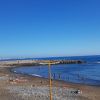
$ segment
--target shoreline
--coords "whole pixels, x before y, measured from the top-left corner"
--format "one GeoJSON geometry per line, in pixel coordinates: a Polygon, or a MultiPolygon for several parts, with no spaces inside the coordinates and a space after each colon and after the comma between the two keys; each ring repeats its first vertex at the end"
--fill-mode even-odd
{"type": "MultiPolygon", "coordinates": [[[[24,87],[24,92],[25,90],[27,95],[28,95],[26,89],[26,87],[30,87],[31,86],[33,88],[37,87],[37,89],[38,87],[40,92],[43,87],[43,91],[46,88],[50,89],[49,88],[49,80],[44,78],[40,78],[40,77],[22,74],[18,74],[11,72],[11,69],[17,66],[4,66],[0,65],[0,76],[1,78],[4,77],[8,79],[2,80],[4,81],[0,80],[0,87],[1,85],[0,89],[2,89],[7,94],[11,93],[12,89],[11,91],[11,88],[16,89],[14,90],[13,91],[14,97],[12,97],[13,99],[15,97],[19,98],[21,98],[17,100],[27,100],[26,98],[22,99],[23,94],[22,93],[20,97],[18,93],[16,95],[16,91],[18,88],[19,90],[17,91],[21,91],[21,88],[24,87]],[[5,84],[2,84],[3,83],[5,84]]],[[[65,88],[71,90],[69,89],[73,89],[73,92],[75,88],[76,90],[78,89],[82,91],[82,94],[78,94],[76,97],[76,100],[99,100],[100,96],[99,95],[100,91],[100,87],[95,86],[91,86],[80,84],[76,84],[68,82],[57,80],[52,80],[52,82],[53,90],[55,88],[59,89],[57,91],[62,89],[65,88]]],[[[28,100],[35,100],[34,97],[33,99],[34,95],[33,95],[28,97],[31,98],[28,100]]],[[[5,94],[3,95],[2,91],[0,91],[0,95],[1,93],[3,97],[0,97],[1,98],[2,98],[6,95],[5,94]]],[[[39,99],[40,94],[39,93],[39,96],[37,96],[38,99],[35,99],[37,100],[41,100],[39,99]]],[[[49,97],[47,96],[48,99],[41,99],[42,100],[49,100],[49,97]]],[[[12,98],[10,95],[7,95],[8,98],[12,98]]],[[[11,99],[0,99],[3,100],[9,100],[11,99]]],[[[63,96],[60,100],[64,100],[66,99],[63,99],[63,96]]],[[[61,90],[60,92],[62,93],[61,90]]],[[[17,67],[19,67],[18,65],[17,67]]],[[[30,91],[32,91],[31,89],[30,91]]],[[[36,94],[38,95],[38,93],[36,94]]],[[[60,99],[56,99],[58,100],[60,99]]],[[[68,100],[70,100],[69,98],[68,100]]]]}
{"type": "MultiPolygon", "coordinates": [[[[35,75],[31,75],[31,74],[25,74],[25,73],[16,73],[16,72],[12,71],[12,69],[14,69],[14,68],[27,67],[27,66],[19,66],[19,67],[16,66],[12,68],[11,66],[10,68],[7,69],[12,73],[14,74],[18,74],[18,75],[24,75],[29,77],[36,77],[37,78],[47,79],[48,80],[49,79],[39,75],[37,73],[36,76],[35,75]]],[[[76,84],[76,85],[82,85],[82,86],[84,85],[84,86],[94,86],[94,87],[100,87],[100,85],[91,85],[91,84],[84,84],[84,83],[74,83],[74,82],[64,81],[64,80],[52,79],[53,81],[59,81],[59,82],[63,82],[68,84],[76,84]]],[[[28,67],[34,67],[34,66],[28,66],[28,67]]],[[[36,67],[36,66],[35,66],[36,67]]],[[[38,66],[37,67],[38,67],[38,66]]]]}

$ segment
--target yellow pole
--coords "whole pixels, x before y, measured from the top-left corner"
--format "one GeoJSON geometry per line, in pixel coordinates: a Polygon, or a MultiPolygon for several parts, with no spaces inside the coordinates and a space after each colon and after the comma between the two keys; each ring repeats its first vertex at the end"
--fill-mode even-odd
{"type": "Polygon", "coordinates": [[[51,67],[50,69],[51,65],[49,61],[49,67],[48,65],[49,73],[49,85],[50,91],[49,89],[50,95],[50,100],[52,100],[52,86],[51,73],[51,67]]]}

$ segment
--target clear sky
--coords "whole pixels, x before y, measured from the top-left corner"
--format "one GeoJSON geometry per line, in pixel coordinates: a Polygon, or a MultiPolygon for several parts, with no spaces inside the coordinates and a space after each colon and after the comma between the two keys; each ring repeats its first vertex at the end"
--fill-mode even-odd
{"type": "Polygon", "coordinates": [[[57,56],[88,55],[92,55],[96,54],[96,55],[100,54],[100,0],[0,0],[0,57],[38,57],[53,56],[57,56]]]}

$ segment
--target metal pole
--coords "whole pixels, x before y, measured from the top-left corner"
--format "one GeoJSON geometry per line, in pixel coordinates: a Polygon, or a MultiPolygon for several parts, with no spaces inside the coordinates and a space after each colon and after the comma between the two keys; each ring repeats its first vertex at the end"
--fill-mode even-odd
{"type": "Polygon", "coordinates": [[[51,66],[50,61],[48,66],[49,72],[49,88],[50,96],[50,100],[52,100],[52,86],[51,73],[51,67],[50,69],[51,66]]]}

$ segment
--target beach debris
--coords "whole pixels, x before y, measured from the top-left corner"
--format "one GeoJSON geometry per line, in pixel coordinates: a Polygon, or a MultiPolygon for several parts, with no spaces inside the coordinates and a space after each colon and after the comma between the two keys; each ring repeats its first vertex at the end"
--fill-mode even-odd
{"type": "Polygon", "coordinates": [[[71,91],[71,93],[76,94],[82,94],[82,91],[78,89],[77,90],[71,91]]]}
{"type": "Polygon", "coordinates": [[[28,81],[29,80],[22,78],[24,77],[19,77],[21,78],[17,78],[13,79],[11,78],[10,77],[9,82],[13,84],[19,83],[23,83],[28,81]]]}

